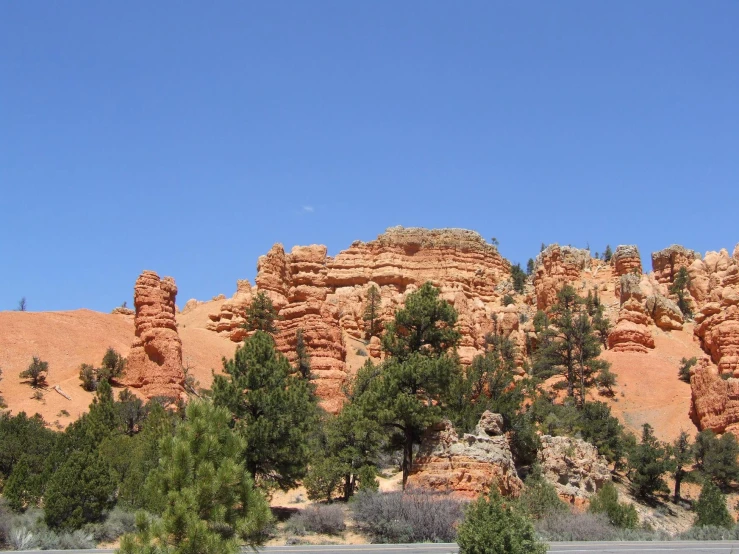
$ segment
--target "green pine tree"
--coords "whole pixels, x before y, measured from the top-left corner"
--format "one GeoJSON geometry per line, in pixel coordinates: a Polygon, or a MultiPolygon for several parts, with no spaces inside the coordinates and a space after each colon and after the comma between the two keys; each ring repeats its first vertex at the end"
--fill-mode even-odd
{"type": "Polygon", "coordinates": [[[691,307],[690,294],[688,289],[691,284],[691,279],[686,267],[682,266],[677,272],[670,287],[670,292],[677,297],[677,305],[685,317],[692,317],[692,312],[691,307]]]}
{"type": "Polygon", "coordinates": [[[728,511],[726,504],[726,499],[719,489],[712,482],[708,481],[703,485],[699,498],[695,505],[696,519],[694,524],[696,527],[707,526],[715,526],[728,528],[732,528],[735,523],[728,511]]]}
{"type": "Polygon", "coordinates": [[[651,425],[644,423],[641,441],[629,455],[629,462],[630,468],[629,477],[636,494],[642,498],[651,496],[657,492],[670,492],[663,476],[672,466],[666,446],[655,437],[651,425]]]}
{"type": "Polygon", "coordinates": [[[259,291],[253,298],[245,313],[246,322],[242,325],[248,332],[261,331],[273,335],[277,333],[276,321],[282,319],[279,315],[272,302],[265,292],[259,291]]]}
{"type": "Polygon", "coordinates": [[[278,487],[284,490],[292,488],[304,476],[309,458],[309,438],[315,427],[317,410],[310,383],[303,379],[292,375],[293,371],[286,357],[276,351],[272,337],[262,330],[258,330],[236,350],[233,360],[224,360],[224,375],[214,375],[213,398],[215,405],[227,408],[232,415],[232,423],[249,446],[245,453],[246,468],[255,478],[257,484],[266,488],[278,487]]]}
{"type": "Polygon", "coordinates": [[[295,370],[304,380],[309,380],[311,376],[311,369],[310,356],[308,353],[304,337],[303,329],[298,329],[296,333],[296,357],[295,370]]]}
{"type": "Polygon", "coordinates": [[[46,387],[46,381],[48,374],[48,362],[43,361],[36,356],[33,356],[32,361],[28,368],[20,373],[20,378],[25,379],[35,388],[42,387],[46,387]]]}
{"type": "Polygon", "coordinates": [[[380,322],[379,318],[381,314],[381,296],[379,291],[375,285],[371,285],[367,292],[366,301],[363,316],[365,323],[366,338],[368,339],[374,336],[379,336],[380,328],[380,322]]]}
{"type": "Polygon", "coordinates": [[[152,522],[142,515],[137,517],[138,532],[122,537],[120,553],[125,554],[165,553],[170,554],[236,554],[242,543],[252,547],[262,544],[271,516],[266,499],[257,489],[243,462],[246,444],[229,426],[230,416],[226,408],[216,408],[210,402],[194,401],[187,406],[185,421],[178,427],[175,436],[162,440],[160,465],[147,477],[146,486],[161,501],[156,512],[162,519],[152,522]]]}
{"type": "Polygon", "coordinates": [[[674,468],[673,477],[675,482],[674,495],[674,501],[677,503],[681,498],[680,491],[682,482],[689,472],[688,468],[694,460],[694,450],[687,432],[681,431],[679,436],[672,445],[672,453],[674,460],[674,468]]]}

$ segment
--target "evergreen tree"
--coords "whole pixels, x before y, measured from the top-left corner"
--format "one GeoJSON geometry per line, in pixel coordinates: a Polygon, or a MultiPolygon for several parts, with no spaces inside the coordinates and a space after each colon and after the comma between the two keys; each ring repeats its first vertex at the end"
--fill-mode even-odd
{"type": "Polygon", "coordinates": [[[511,266],[511,277],[513,288],[517,293],[522,294],[526,283],[527,277],[526,273],[522,270],[520,264],[516,264],[511,266]]]}
{"type": "Polygon", "coordinates": [[[380,328],[380,323],[379,319],[381,312],[381,296],[379,291],[375,285],[371,285],[367,292],[366,301],[363,316],[365,323],[366,338],[369,339],[373,336],[379,336],[380,328]]]}
{"type": "Polygon", "coordinates": [[[295,370],[304,380],[309,380],[311,376],[311,371],[310,356],[308,353],[304,338],[303,329],[298,329],[296,333],[296,359],[295,370]]]}
{"type": "MultiPolygon", "coordinates": [[[[0,395],[0,409],[2,409],[6,407],[6,404],[4,399],[2,395],[0,395]]],[[[0,382],[2,379],[2,372],[3,374],[2,368],[0,368],[0,382]]]]}
{"type": "Polygon", "coordinates": [[[407,296],[404,307],[396,312],[394,321],[388,324],[382,342],[384,350],[392,357],[402,361],[419,352],[425,356],[440,357],[457,345],[461,335],[455,328],[458,315],[453,306],[439,297],[439,289],[427,282],[417,290],[407,296]]]}
{"type": "Polygon", "coordinates": [[[0,480],[7,479],[20,459],[25,456],[31,457],[34,461],[30,466],[35,469],[37,463],[43,464],[43,461],[53,449],[58,435],[47,428],[42,417],[37,414],[29,418],[24,411],[12,416],[9,412],[0,414],[0,480]]]}
{"type": "Polygon", "coordinates": [[[688,289],[691,284],[691,279],[686,267],[681,266],[675,275],[669,291],[677,297],[677,305],[685,317],[691,317],[692,313],[690,299],[690,294],[688,289]]]}
{"type": "Polygon", "coordinates": [[[533,274],[535,267],[535,263],[533,259],[529,258],[527,262],[527,266],[526,271],[527,275],[530,276],[533,274]]]}
{"type": "Polygon", "coordinates": [[[32,362],[27,369],[20,373],[20,378],[27,379],[33,388],[46,387],[46,381],[48,373],[48,363],[35,356],[33,356],[32,362]]]}
{"type": "Polygon", "coordinates": [[[121,377],[125,373],[126,359],[111,347],[109,347],[104,355],[100,368],[97,371],[97,380],[99,381],[104,380],[110,383],[112,381],[121,377]]]}
{"type": "Polygon", "coordinates": [[[689,436],[684,430],[680,434],[673,444],[672,449],[674,460],[674,468],[673,477],[675,482],[674,495],[674,500],[676,503],[681,499],[680,492],[681,484],[688,473],[687,467],[691,465],[694,459],[693,447],[691,445],[689,436]]]}
{"type": "Polygon", "coordinates": [[[282,319],[274,307],[272,302],[265,292],[259,291],[253,298],[245,313],[246,320],[243,326],[248,332],[261,331],[273,335],[277,333],[277,328],[274,321],[282,319]]]}
{"type": "Polygon", "coordinates": [[[139,427],[142,423],[146,416],[146,409],[141,399],[136,396],[127,389],[125,389],[119,393],[119,397],[116,406],[123,431],[126,435],[133,436],[137,432],[139,427]]]}
{"type": "Polygon", "coordinates": [[[728,488],[732,482],[739,480],[739,465],[736,460],[739,456],[739,444],[735,436],[729,432],[725,433],[718,439],[709,431],[710,435],[706,434],[707,441],[702,443],[701,462],[702,469],[719,487],[728,488]]]}
{"type": "Polygon", "coordinates": [[[148,476],[146,487],[161,501],[156,512],[162,518],[152,523],[142,515],[137,518],[138,533],[122,538],[120,551],[124,554],[166,553],[171,554],[237,554],[242,543],[255,547],[263,542],[266,528],[272,519],[265,499],[257,489],[243,462],[246,445],[229,427],[229,414],[225,408],[217,408],[208,402],[194,401],[187,406],[185,422],[178,427],[175,436],[163,440],[160,465],[148,476]]]}
{"type": "Polygon", "coordinates": [[[629,476],[636,494],[641,497],[648,497],[657,492],[670,492],[663,478],[664,473],[670,469],[671,465],[667,449],[665,445],[655,438],[651,425],[644,423],[643,428],[641,443],[635,447],[629,455],[630,472],[629,476]]]}
{"type": "Polygon", "coordinates": [[[287,359],[276,350],[272,337],[262,330],[258,330],[236,350],[233,360],[224,360],[224,375],[215,375],[213,383],[213,399],[216,406],[226,407],[232,415],[232,424],[246,441],[245,461],[247,470],[252,474],[259,485],[268,488],[275,486],[287,490],[295,486],[298,480],[304,476],[309,457],[308,439],[315,426],[317,409],[310,385],[306,380],[292,375],[292,369],[287,359]]]}
{"type": "Polygon", "coordinates": [[[707,526],[715,526],[719,527],[732,528],[735,523],[728,511],[726,504],[726,499],[719,489],[712,483],[708,480],[703,486],[698,500],[695,505],[696,516],[696,520],[694,524],[696,527],[707,526]]]}
{"type": "Polygon", "coordinates": [[[389,355],[371,386],[372,394],[367,395],[365,401],[370,401],[377,413],[378,421],[393,432],[392,441],[403,449],[403,485],[404,489],[412,467],[414,445],[418,443],[424,430],[440,419],[444,398],[459,369],[457,356],[447,351],[456,347],[460,334],[455,328],[457,317],[456,309],[439,297],[439,291],[428,282],[406,297],[405,306],[396,312],[394,321],[388,324],[383,340],[383,346],[389,355]]]}
{"type": "Polygon", "coordinates": [[[539,541],[531,521],[503,501],[497,491],[493,490],[488,496],[481,496],[470,504],[466,511],[464,520],[459,527],[457,541],[459,548],[460,554],[544,554],[547,550],[547,545],[539,541]]]}
{"type": "Polygon", "coordinates": [[[559,497],[554,485],[543,477],[539,464],[534,464],[532,471],[527,477],[525,481],[525,486],[519,498],[517,503],[520,508],[533,519],[538,520],[543,519],[558,514],[568,512],[568,506],[559,497]]]}
{"type": "Polygon", "coordinates": [[[601,343],[604,349],[607,349],[607,342],[612,326],[609,320],[604,313],[604,306],[600,302],[596,292],[595,301],[597,302],[592,319],[593,328],[598,334],[601,343]]]}
{"type": "Polygon", "coordinates": [[[53,528],[77,529],[86,523],[98,521],[102,519],[106,511],[113,507],[116,484],[111,473],[111,469],[107,461],[95,451],[80,451],[73,452],[70,456],[52,476],[44,493],[44,513],[46,524],[53,528]]]}
{"type": "Polygon", "coordinates": [[[607,245],[605,250],[603,256],[604,261],[609,262],[611,261],[613,253],[611,248],[610,245],[607,245]]]}
{"type": "Polygon", "coordinates": [[[539,337],[539,345],[534,358],[534,374],[544,378],[558,374],[562,375],[565,381],[568,396],[573,397],[579,394],[579,406],[584,406],[587,389],[591,387],[598,372],[609,367],[606,361],[599,359],[600,351],[600,342],[594,331],[592,322],[585,309],[583,301],[571,286],[567,285],[557,293],[558,302],[552,309],[551,321],[537,313],[534,321],[539,337]]]}

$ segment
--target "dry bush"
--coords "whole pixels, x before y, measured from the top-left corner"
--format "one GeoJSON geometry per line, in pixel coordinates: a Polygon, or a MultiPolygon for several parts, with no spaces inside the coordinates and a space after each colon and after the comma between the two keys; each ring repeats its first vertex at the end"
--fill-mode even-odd
{"type": "Polygon", "coordinates": [[[322,505],[318,504],[309,506],[292,516],[286,525],[286,531],[295,536],[303,536],[307,532],[335,535],[342,533],[346,528],[344,517],[344,512],[341,506],[337,505],[322,505]]]}

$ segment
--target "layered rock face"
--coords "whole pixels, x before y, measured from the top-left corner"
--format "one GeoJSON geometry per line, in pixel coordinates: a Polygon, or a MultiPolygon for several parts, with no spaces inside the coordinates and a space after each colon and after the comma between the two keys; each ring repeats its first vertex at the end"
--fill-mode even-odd
{"type": "Polygon", "coordinates": [[[537,455],[544,477],[554,485],[560,498],[576,506],[581,506],[607,482],[611,481],[611,473],[605,457],[599,455],[596,447],[580,439],[559,436],[555,437],[545,435],[540,437],[542,446],[537,455]]]}
{"type": "Polygon", "coordinates": [[[616,275],[620,276],[628,274],[634,274],[641,275],[643,270],[639,250],[637,246],[633,245],[618,245],[612,257],[612,261],[616,275]]]}
{"type": "MultiPolygon", "coordinates": [[[[365,335],[363,315],[369,288],[376,285],[381,297],[380,322],[385,323],[393,318],[395,310],[402,306],[407,295],[429,280],[440,289],[442,297],[452,303],[459,313],[459,329],[462,333],[459,353],[463,363],[470,363],[474,355],[482,351],[485,334],[493,330],[492,314],[496,307],[491,305],[504,294],[499,285],[510,277],[510,264],[477,233],[456,229],[431,230],[399,227],[389,229],[372,242],[356,242],[333,258],[328,256],[325,246],[300,246],[287,253],[279,243],[259,259],[255,288],[241,280],[237,294],[221,306],[219,313],[211,314],[209,329],[227,335],[236,342],[243,339],[244,310],[257,290],[268,294],[283,320],[278,321],[277,348],[293,360],[297,329],[303,330],[320,397],[326,409],[337,411],[340,406],[340,389],[347,377],[345,335],[363,339],[365,335]]],[[[518,315],[505,316],[504,332],[521,344],[524,339],[518,328],[518,315]]],[[[370,356],[380,357],[379,343],[374,339],[368,346],[370,356]]]]}
{"type": "Polygon", "coordinates": [[[657,282],[668,285],[672,283],[675,275],[681,267],[689,267],[696,260],[701,258],[700,254],[679,245],[673,245],[660,251],[652,253],[652,264],[654,276],[657,282]]]}
{"type": "Polygon", "coordinates": [[[651,319],[645,307],[645,295],[641,287],[641,277],[633,273],[627,273],[620,276],[620,309],[617,323],[608,336],[608,343],[611,350],[618,352],[646,352],[655,346],[654,339],[649,329],[651,319]]]}
{"type": "Polygon", "coordinates": [[[691,277],[691,292],[697,304],[701,302],[700,309],[695,316],[696,327],[695,334],[700,338],[703,349],[711,356],[711,360],[718,366],[720,373],[732,373],[735,377],[739,377],[739,260],[736,255],[739,250],[739,244],[734,252],[735,256],[730,258],[726,250],[708,253],[704,260],[696,260],[689,269],[691,277]]]}
{"type": "Polygon", "coordinates": [[[733,378],[724,379],[715,366],[711,365],[707,359],[701,359],[692,371],[691,380],[691,417],[695,423],[701,430],[710,429],[716,433],[731,432],[739,436],[739,379],[733,378]]]}
{"type": "Polygon", "coordinates": [[[501,431],[502,416],[485,411],[474,434],[465,434],[460,439],[449,421],[444,421],[427,434],[420,449],[408,482],[410,486],[450,492],[462,497],[473,498],[489,491],[492,485],[496,486],[502,495],[517,497],[523,488],[523,484],[517,474],[508,441],[501,431]]]}
{"type": "Polygon", "coordinates": [[[554,244],[549,246],[537,256],[535,262],[534,285],[537,308],[541,310],[545,310],[557,303],[557,293],[566,285],[580,280],[583,270],[591,264],[591,256],[588,250],[554,244]]]}
{"type": "Polygon", "coordinates": [[[180,397],[184,395],[184,376],[182,366],[182,345],[177,329],[175,318],[175,301],[177,290],[174,280],[170,277],[161,278],[153,271],[144,271],[136,281],[134,292],[135,315],[134,319],[135,331],[135,338],[127,358],[126,374],[122,379],[123,384],[136,390],[144,397],[151,398],[155,396],[180,397]]]}

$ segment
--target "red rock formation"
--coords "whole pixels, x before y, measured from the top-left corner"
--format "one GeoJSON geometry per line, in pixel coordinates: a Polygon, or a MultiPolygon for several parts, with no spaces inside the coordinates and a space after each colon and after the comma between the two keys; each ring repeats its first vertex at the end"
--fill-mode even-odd
{"type": "Polygon", "coordinates": [[[683,326],[683,315],[675,302],[659,294],[648,296],[645,306],[647,311],[650,315],[657,326],[664,330],[680,330],[683,326]]]}
{"type": "Polygon", "coordinates": [[[637,246],[633,245],[619,245],[616,249],[612,257],[612,262],[614,266],[616,275],[619,276],[631,273],[642,274],[642,266],[640,254],[637,246]]]}
{"type": "Polygon", "coordinates": [[[445,421],[428,432],[423,442],[408,482],[409,486],[442,491],[449,491],[459,496],[473,498],[489,491],[492,485],[496,485],[502,495],[517,497],[521,492],[523,485],[517,474],[507,439],[500,431],[502,419],[499,415],[486,412],[481,419],[475,434],[466,434],[460,439],[449,421],[445,421]]]}
{"type": "Polygon", "coordinates": [[[719,373],[718,369],[706,359],[702,359],[691,371],[691,395],[692,399],[691,412],[691,417],[701,430],[710,429],[716,433],[731,432],[739,436],[739,379],[732,378],[724,379],[719,373]]]}
{"type": "Polygon", "coordinates": [[[175,320],[175,301],[177,290],[174,280],[170,277],[161,278],[153,271],[144,271],[136,281],[134,292],[135,315],[134,322],[136,336],[128,356],[125,376],[122,380],[123,384],[136,390],[143,396],[147,398],[158,396],[180,397],[184,395],[184,376],[182,368],[182,345],[175,320]]]}
{"type": "Polygon", "coordinates": [[[619,312],[618,321],[608,337],[609,348],[616,352],[645,352],[655,347],[653,337],[648,327],[652,323],[644,304],[645,296],[640,283],[640,277],[633,273],[626,273],[620,277],[620,299],[621,307],[619,312]]]}
{"type": "Polygon", "coordinates": [[[655,279],[660,283],[669,285],[673,282],[675,274],[682,267],[688,268],[695,260],[701,258],[700,254],[692,250],[687,249],[679,245],[674,245],[652,254],[652,265],[655,279]]]}
{"type": "MultiPolygon", "coordinates": [[[[389,229],[372,242],[357,242],[334,258],[328,257],[325,246],[294,247],[288,255],[279,243],[259,259],[256,289],[269,295],[282,318],[278,323],[277,348],[293,360],[296,331],[302,327],[320,395],[326,408],[334,412],[340,408],[340,388],[347,377],[346,356],[343,334],[364,339],[365,325],[363,316],[367,292],[374,284],[381,294],[380,322],[391,321],[396,309],[403,305],[405,296],[429,280],[439,287],[443,298],[452,303],[459,312],[459,327],[463,334],[459,352],[463,363],[470,363],[474,355],[482,351],[485,334],[493,331],[492,306],[504,293],[498,287],[510,277],[510,264],[502,258],[495,247],[485,242],[478,233],[455,229],[432,230],[398,227],[389,229]]],[[[219,313],[212,314],[209,329],[229,335],[235,342],[243,339],[243,314],[253,292],[245,281],[235,296],[222,306],[219,313]]],[[[505,326],[516,341],[523,342],[523,336],[516,330],[518,315],[505,315],[505,326]]],[[[380,357],[379,344],[375,340],[368,348],[373,359],[380,357]]]]}
{"type": "Polygon", "coordinates": [[[567,284],[571,284],[581,279],[583,270],[590,267],[591,258],[588,250],[554,244],[549,246],[537,256],[535,263],[535,270],[533,282],[535,291],[537,308],[543,311],[557,303],[556,297],[559,290],[567,284]]]}

